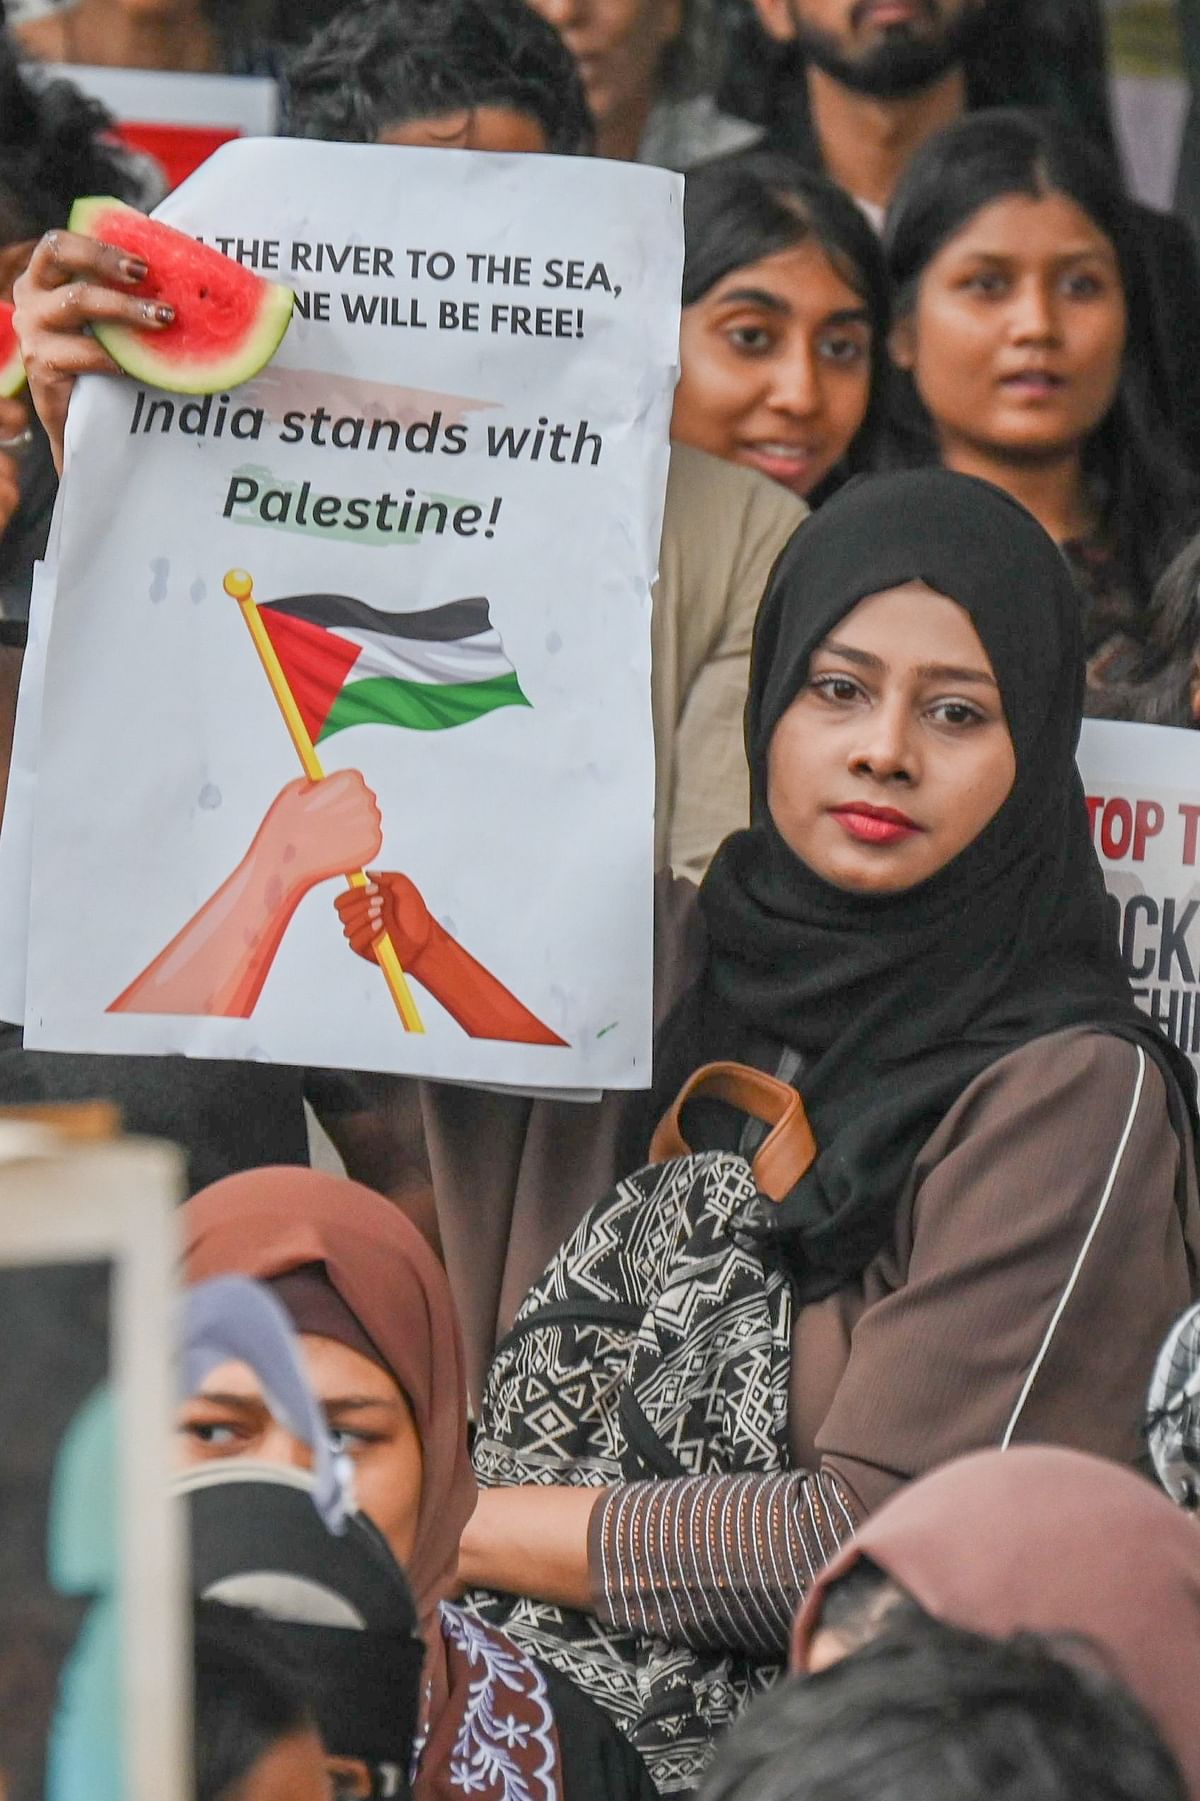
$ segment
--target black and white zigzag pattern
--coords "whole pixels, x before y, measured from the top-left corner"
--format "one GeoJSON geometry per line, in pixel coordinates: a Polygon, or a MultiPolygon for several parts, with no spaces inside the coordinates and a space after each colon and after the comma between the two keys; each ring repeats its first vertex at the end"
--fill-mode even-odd
{"type": "MultiPolygon", "coordinates": [[[[586,1217],[526,1301],[490,1367],[474,1453],[483,1486],[559,1483],[598,1487],[655,1476],[786,1470],[792,1295],[784,1278],[731,1235],[762,1204],[744,1158],[711,1151],[638,1172],[586,1217]]],[[[739,1654],[708,1654],[606,1631],[594,1618],[523,1599],[476,1594],[471,1604],[529,1651],[568,1675],[607,1711],[641,1753],[662,1796],[687,1795],[698,1785],[714,1739],[779,1672],[739,1654]]]]}

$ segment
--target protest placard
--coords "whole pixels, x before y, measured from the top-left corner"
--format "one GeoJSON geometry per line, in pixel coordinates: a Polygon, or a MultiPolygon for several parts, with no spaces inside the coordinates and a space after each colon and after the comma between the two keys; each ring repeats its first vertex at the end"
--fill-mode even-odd
{"type": "Polygon", "coordinates": [[[1087,799],[1092,836],[1113,905],[1113,928],[1119,935],[1123,962],[1137,1002],[1200,1070],[1200,736],[1184,729],[1085,720],[1078,759],[1087,799]]]}
{"type": "Polygon", "coordinates": [[[176,187],[221,145],[242,137],[272,135],[277,130],[279,109],[277,83],[266,77],[199,74],[72,64],[51,66],[51,73],[68,79],[98,100],[115,118],[118,136],[131,148],[145,152],[161,167],[166,187],[176,187]]]}
{"type": "Polygon", "coordinates": [[[0,1118],[0,1433],[6,1450],[0,1473],[0,1637],[0,1791],[11,1801],[186,1801],[188,1786],[190,1604],[181,1520],[167,1488],[173,1411],[175,1221],[182,1180],[181,1159],[165,1146],[126,1143],[72,1147],[49,1128],[0,1118]]]}
{"type": "Polygon", "coordinates": [[[38,562],[32,575],[27,644],[21,664],[18,709],[12,744],[0,832],[0,1021],[18,1021],[24,1018],[26,972],[28,956],[29,897],[35,803],[37,743],[39,739],[45,656],[53,597],[53,568],[45,562],[38,562]]]}
{"type": "Polygon", "coordinates": [[[649,1073],[653,756],[649,688],[650,593],[661,530],[682,252],[678,176],[606,162],[260,140],[225,147],[163,209],[163,216],[297,289],[296,316],[271,367],[245,388],[203,399],[157,394],[122,378],[88,378],[72,407],[37,772],[25,1041],[40,1048],[175,1052],[379,1069],[559,1089],[644,1085],[649,1073]],[[334,899],[365,866],[379,872],[390,927],[379,965],[349,949],[334,899]]]}

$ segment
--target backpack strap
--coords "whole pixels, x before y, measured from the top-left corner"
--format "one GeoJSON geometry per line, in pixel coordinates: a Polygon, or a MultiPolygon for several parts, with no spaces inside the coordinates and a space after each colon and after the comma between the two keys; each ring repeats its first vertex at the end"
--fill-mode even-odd
{"type": "MultiPolygon", "coordinates": [[[[738,1143],[738,1152],[750,1163],[766,1137],[769,1129],[767,1124],[755,1117],[747,1116],[738,1143]]],[[[803,1060],[799,1053],[786,1046],[782,1050],[773,1073],[778,1080],[798,1087],[797,1078],[803,1067],[803,1060]]],[[[761,1063],[754,1067],[764,1067],[761,1063]]]]}
{"type": "Polygon", "coordinates": [[[652,1165],[692,1153],[682,1134],[681,1115],[686,1105],[695,1098],[718,1100],[768,1125],[771,1129],[751,1162],[751,1170],[758,1189],[772,1200],[781,1201],[813,1164],[818,1151],[800,1094],[792,1085],[744,1064],[716,1061],[700,1068],[689,1078],[656,1129],[650,1144],[649,1160],[652,1165]]]}

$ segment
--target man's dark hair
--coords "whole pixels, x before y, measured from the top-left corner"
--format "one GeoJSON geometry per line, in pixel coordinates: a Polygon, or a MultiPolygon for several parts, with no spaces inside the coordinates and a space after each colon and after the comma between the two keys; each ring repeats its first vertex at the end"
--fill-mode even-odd
{"type": "Polygon", "coordinates": [[[246,1610],[205,1601],[196,1603],[194,1630],[194,1801],[220,1801],[253,1770],[254,1766],[279,1743],[313,1725],[298,1676],[281,1651],[269,1624],[246,1610]]]}
{"type": "Polygon", "coordinates": [[[343,142],[376,142],[383,130],[415,120],[486,107],[505,108],[539,123],[552,153],[575,154],[590,148],[593,129],[575,64],[555,30],[522,0],[359,0],[334,19],[291,64],[285,89],[286,130],[293,136],[343,142]]]}
{"type": "Polygon", "coordinates": [[[73,201],[80,195],[103,194],[136,202],[139,186],[128,158],[109,140],[114,122],[104,108],[66,79],[47,80],[23,68],[12,41],[0,36],[0,245],[19,242],[66,225],[73,201]]]}
{"type": "Polygon", "coordinates": [[[724,1741],[701,1793],[701,1801],[1185,1801],[1186,1790],[1177,1765],[1148,1716],[1120,1685],[1085,1665],[1081,1646],[1053,1646],[1028,1635],[1002,1642],[922,1619],[910,1619],[865,1648],[815,1676],[788,1680],[750,1710],[724,1741]]]}

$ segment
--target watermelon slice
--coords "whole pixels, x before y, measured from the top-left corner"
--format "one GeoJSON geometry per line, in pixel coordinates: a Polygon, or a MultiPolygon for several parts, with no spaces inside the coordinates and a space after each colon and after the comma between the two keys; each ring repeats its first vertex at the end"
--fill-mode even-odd
{"type": "Polygon", "coordinates": [[[267,280],[210,247],[109,197],[76,200],[68,228],[142,258],[150,268],[147,279],[128,290],[137,297],[169,303],[175,310],[175,321],[162,329],[146,330],[98,322],[91,328],[106,351],[123,371],[147,385],[182,393],[206,394],[234,388],[257,374],[276,352],[290,321],[294,298],[291,289],[267,280]]]}
{"type": "Polygon", "coordinates": [[[15,309],[11,304],[0,302],[0,398],[13,398],[22,391],[26,380],[25,372],[13,325],[15,309]]]}

